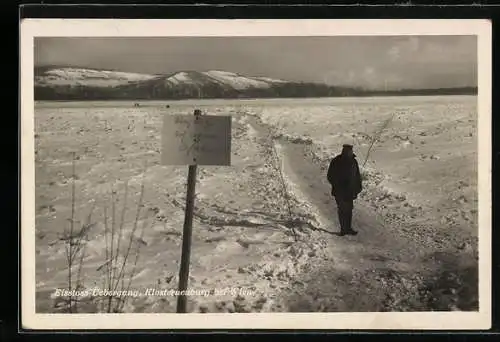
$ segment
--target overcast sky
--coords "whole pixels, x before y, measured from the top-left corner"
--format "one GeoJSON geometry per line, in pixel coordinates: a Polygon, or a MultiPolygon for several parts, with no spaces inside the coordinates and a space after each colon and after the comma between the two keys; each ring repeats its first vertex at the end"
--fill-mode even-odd
{"type": "Polygon", "coordinates": [[[383,88],[386,83],[388,88],[477,86],[477,40],[475,36],[363,36],[337,37],[193,37],[115,38],[35,38],[35,65],[54,65],[77,66],[134,72],[168,74],[183,70],[194,70],[201,71],[217,69],[235,72],[250,76],[264,76],[289,80],[323,82],[334,85],[359,86],[370,88],[383,88]]]}

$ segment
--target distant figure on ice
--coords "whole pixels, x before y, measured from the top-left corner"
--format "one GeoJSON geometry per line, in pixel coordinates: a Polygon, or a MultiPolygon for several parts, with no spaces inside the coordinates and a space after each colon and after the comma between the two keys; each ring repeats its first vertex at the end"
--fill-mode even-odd
{"type": "Polygon", "coordinates": [[[327,178],[332,187],[331,194],[335,198],[337,205],[339,221],[341,230],[340,235],[342,236],[347,234],[356,236],[357,232],[353,230],[351,226],[352,220],[353,202],[362,190],[362,183],[358,163],[354,154],[352,145],[344,144],[341,154],[333,158],[328,169],[327,178]]]}

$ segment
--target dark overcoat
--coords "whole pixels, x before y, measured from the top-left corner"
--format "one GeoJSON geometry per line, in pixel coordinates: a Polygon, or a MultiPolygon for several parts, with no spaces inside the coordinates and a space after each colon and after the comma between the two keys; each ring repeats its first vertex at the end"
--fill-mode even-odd
{"type": "Polygon", "coordinates": [[[332,187],[331,192],[332,196],[345,200],[354,200],[362,190],[362,184],[358,162],[357,161],[354,154],[352,158],[345,155],[341,154],[333,158],[328,169],[327,178],[332,187]]]}

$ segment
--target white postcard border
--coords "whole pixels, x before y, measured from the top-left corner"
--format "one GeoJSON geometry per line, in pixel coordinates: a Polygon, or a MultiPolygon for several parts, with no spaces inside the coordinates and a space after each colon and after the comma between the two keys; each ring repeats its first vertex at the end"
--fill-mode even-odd
{"type": "Polygon", "coordinates": [[[492,47],[491,24],[488,20],[437,19],[317,20],[240,20],[184,19],[180,20],[120,19],[23,19],[20,26],[21,125],[21,242],[21,282],[22,314],[20,327],[27,329],[197,329],[347,329],[378,330],[382,329],[459,330],[487,329],[491,327],[491,92],[492,47]],[[34,128],[34,37],[115,37],[206,36],[332,36],[336,35],[367,36],[388,35],[478,35],[478,167],[479,243],[479,312],[425,312],[397,313],[393,312],[351,313],[277,313],[139,314],[35,314],[35,219],[34,128]]]}

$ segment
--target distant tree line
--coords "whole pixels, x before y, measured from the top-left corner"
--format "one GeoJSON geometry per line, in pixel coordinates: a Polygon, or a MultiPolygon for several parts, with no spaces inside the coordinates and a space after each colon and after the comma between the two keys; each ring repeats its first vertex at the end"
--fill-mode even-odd
{"type": "Polygon", "coordinates": [[[51,100],[76,100],[80,101],[87,100],[167,100],[201,98],[281,98],[338,97],[365,96],[415,96],[438,95],[477,95],[478,87],[443,88],[435,89],[422,89],[380,90],[371,90],[330,86],[322,84],[297,82],[283,83],[277,83],[267,88],[250,88],[239,90],[217,83],[212,83],[200,85],[190,84],[166,84],[164,80],[152,80],[112,87],[95,87],[79,85],[63,85],[53,86],[35,85],[34,96],[36,101],[51,100]]]}

